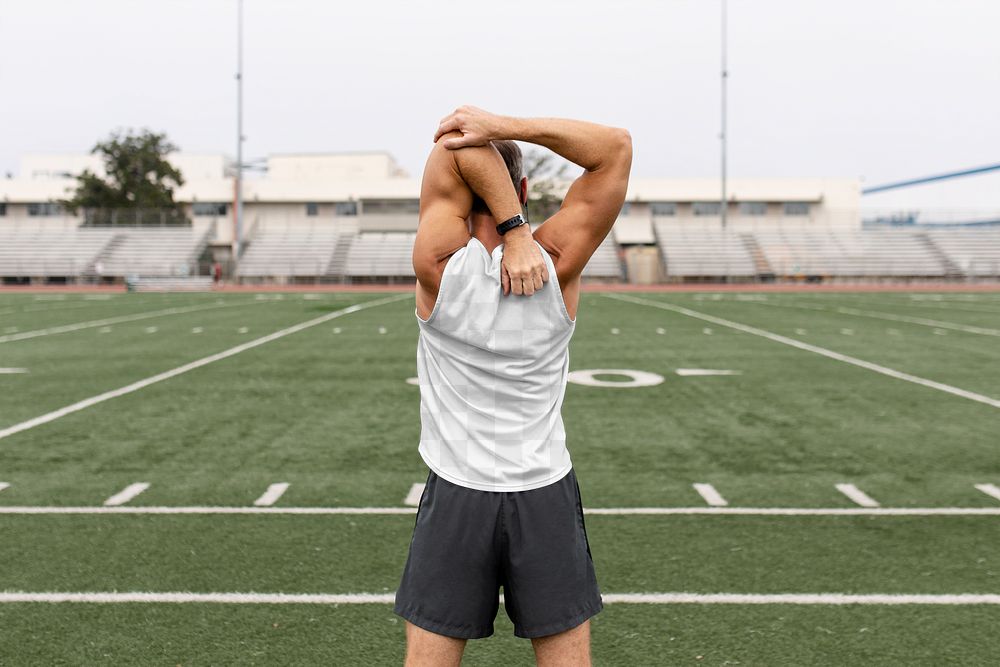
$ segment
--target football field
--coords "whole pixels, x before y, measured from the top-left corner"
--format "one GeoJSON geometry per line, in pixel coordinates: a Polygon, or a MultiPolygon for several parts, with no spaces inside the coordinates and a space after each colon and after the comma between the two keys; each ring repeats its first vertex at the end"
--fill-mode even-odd
{"type": "MultiPolygon", "coordinates": [[[[1000,657],[1000,292],[705,292],[586,292],[581,300],[563,412],[605,608],[592,622],[595,665],[987,665],[1000,657]]],[[[417,330],[412,292],[365,292],[166,294],[0,293],[0,665],[389,665],[403,662],[403,622],[390,610],[414,522],[414,501],[428,472],[419,457],[419,388],[414,385],[417,330]]],[[[516,639],[502,609],[492,638],[469,642],[466,665],[531,665],[531,643],[516,639]]]]}

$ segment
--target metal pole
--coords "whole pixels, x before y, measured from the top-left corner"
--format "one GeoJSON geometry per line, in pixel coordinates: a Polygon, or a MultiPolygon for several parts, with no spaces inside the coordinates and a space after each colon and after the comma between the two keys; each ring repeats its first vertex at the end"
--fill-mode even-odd
{"type": "Polygon", "coordinates": [[[237,149],[235,183],[235,211],[236,225],[234,243],[234,264],[238,263],[242,246],[243,224],[243,204],[242,181],[243,159],[243,13],[243,0],[238,0],[237,72],[236,76],[237,84],[237,149]]]}
{"type": "Polygon", "coordinates": [[[726,229],[728,204],[727,193],[727,81],[728,77],[727,66],[727,0],[721,0],[721,123],[721,130],[720,134],[721,146],[721,228],[726,229]]]}

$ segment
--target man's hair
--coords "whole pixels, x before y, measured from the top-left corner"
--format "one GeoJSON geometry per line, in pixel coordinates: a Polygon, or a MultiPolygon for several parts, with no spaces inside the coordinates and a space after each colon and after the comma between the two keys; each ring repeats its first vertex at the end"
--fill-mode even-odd
{"type": "MultiPolygon", "coordinates": [[[[521,151],[519,147],[514,141],[504,140],[495,140],[491,142],[503,158],[519,198],[520,196],[520,184],[523,177],[523,161],[521,151]]],[[[484,201],[477,196],[473,197],[472,212],[477,213],[490,214],[490,210],[484,201]]]]}

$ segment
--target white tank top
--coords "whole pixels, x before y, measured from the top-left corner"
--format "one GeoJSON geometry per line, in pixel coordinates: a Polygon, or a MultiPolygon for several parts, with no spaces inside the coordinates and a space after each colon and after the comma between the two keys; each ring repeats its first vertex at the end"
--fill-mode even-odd
{"type": "Polygon", "coordinates": [[[486,491],[516,491],[537,488],[557,481],[572,468],[561,413],[569,365],[568,346],[576,324],[567,313],[551,256],[539,245],[551,279],[531,296],[502,295],[500,273],[503,244],[490,252],[474,237],[451,257],[445,266],[436,303],[427,321],[417,315],[420,331],[417,353],[421,421],[420,454],[430,469],[444,479],[458,485],[486,491]]]}

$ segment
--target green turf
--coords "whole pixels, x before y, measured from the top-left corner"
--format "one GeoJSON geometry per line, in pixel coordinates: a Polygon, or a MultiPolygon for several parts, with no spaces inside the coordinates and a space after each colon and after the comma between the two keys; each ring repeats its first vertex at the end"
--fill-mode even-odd
{"type": "MultiPolygon", "coordinates": [[[[850,481],[889,507],[997,507],[1000,503],[972,487],[978,483],[1000,484],[1000,410],[680,314],[587,292],[582,298],[570,369],[619,368],[660,373],[664,383],[634,390],[569,385],[564,406],[569,445],[589,507],[703,506],[691,483],[711,482],[732,505],[766,507],[852,507],[832,485],[850,481]],[[741,370],[732,377],[678,377],[677,367],[741,370]]],[[[290,482],[281,506],[400,506],[411,485],[427,476],[415,448],[419,437],[418,389],[404,381],[415,374],[416,326],[411,298],[348,315],[0,440],[0,505],[95,505],[137,480],[152,485],[129,505],[250,505],[272,482],[290,482]]],[[[999,593],[1000,517],[810,517],[590,516],[587,521],[603,591],[614,592],[999,593]]],[[[125,591],[389,592],[397,584],[413,516],[148,516],[0,515],[0,590],[125,591]]],[[[26,374],[0,374],[0,429],[382,294],[118,294],[100,301],[80,295],[0,294],[0,335],[149,313],[149,318],[0,343],[0,367],[25,367],[26,374]],[[205,310],[157,315],[161,310],[194,306],[205,310]]],[[[1,604],[0,664],[393,664],[402,656],[402,628],[386,606],[347,607],[200,605],[1,604]]],[[[1000,618],[996,607],[945,607],[611,606],[595,620],[594,651],[599,664],[991,664],[1000,648],[993,631],[1000,618]]],[[[636,293],[642,299],[692,309],[999,399],[1000,337],[870,316],[922,318],[968,327],[1000,330],[1000,295],[991,293],[746,293],[636,293]]],[[[514,640],[502,613],[495,638],[471,645],[468,664],[530,663],[529,644],[514,640]]]]}

